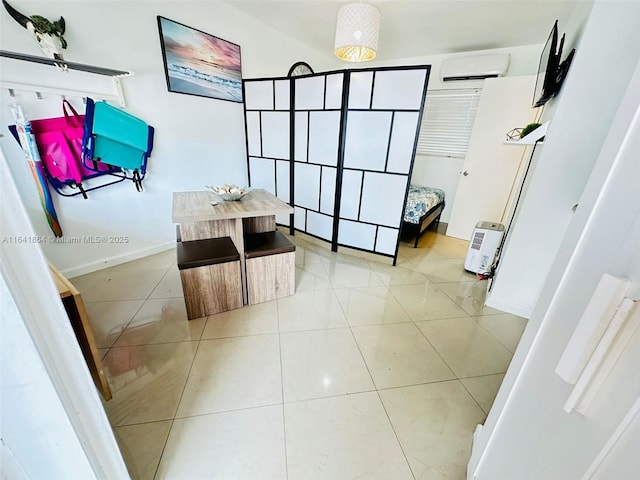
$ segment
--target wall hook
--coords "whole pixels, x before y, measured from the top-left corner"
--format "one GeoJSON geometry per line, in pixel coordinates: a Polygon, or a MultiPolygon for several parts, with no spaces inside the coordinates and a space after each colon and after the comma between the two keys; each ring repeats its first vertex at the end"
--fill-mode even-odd
{"type": "Polygon", "coordinates": [[[9,88],[8,91],[10,96],[14,98],[16,97],[14,89],[9,88]]]}
{"type": "Polygon", "coordinates": [[[42,100],[43,98],[42,93],[40,92],[36,92],[36,96],[38,100],[42,100]]]}

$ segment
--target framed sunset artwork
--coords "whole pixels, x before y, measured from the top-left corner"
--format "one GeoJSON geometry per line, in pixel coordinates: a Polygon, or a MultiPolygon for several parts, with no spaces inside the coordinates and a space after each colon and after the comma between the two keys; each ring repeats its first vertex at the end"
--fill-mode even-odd
{"type": "Polygon", "coordinates": [[[163,17],[157,16],[167,87],[170,92],[181,93],[236,102],[243,102],[240,46],[214,36],[163,17]]]}

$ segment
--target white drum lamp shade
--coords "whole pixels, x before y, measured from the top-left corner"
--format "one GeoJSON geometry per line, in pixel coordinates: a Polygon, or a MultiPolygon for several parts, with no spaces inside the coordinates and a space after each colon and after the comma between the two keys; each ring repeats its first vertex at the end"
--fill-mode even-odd
{"type": "Polygon", "coordinates": [[[334,53],[337,57],[345,61],[356,62],[368,61],[375,58],[378,44],[381,12],[374,6],[363,3],[353,3],[341,7],[338,13],[336,31],[334,53]]]}

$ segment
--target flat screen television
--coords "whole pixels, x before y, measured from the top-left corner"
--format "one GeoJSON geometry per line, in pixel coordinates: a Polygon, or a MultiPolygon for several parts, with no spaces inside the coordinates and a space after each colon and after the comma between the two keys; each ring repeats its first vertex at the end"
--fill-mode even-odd
{"type": "Polygon", "coordinates": [[[533,101],[533,107],[538,107],[542,105],[556,94],[556,75],[559,65],[559,61],[562,51],[562,46],[565,38],[563,34],[559,52],[557,52],[558,34],[558,21],[556,20],[543,49],[539,64],[533,101]]]}
{"type": "Polygon", "coordinates": [[[558,21],[556,20],[545,45],[542,52],[539,64],[533,100],[533,107],[538,107],[543,105],[550,99],[558,94],[566,76],[573,57],[575,53],[575,49],[573,49],[562,63],[561,60],[565,37],[563,33],[558,46],[558,21]]]}

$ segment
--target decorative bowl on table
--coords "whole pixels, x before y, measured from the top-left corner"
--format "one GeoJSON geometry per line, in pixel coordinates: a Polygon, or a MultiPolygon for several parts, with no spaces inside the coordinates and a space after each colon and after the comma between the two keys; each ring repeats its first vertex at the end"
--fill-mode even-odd
{"type": "Polygon", "coordinates": [[[245,188],[230,184],[225,184],[221,186],[206,186],[207,189],[221,198],[226,201],[236,201],[240,200],[248,193],[253,189],[249,188],[245,188]]]}

